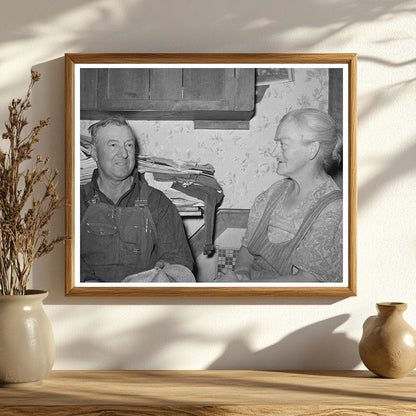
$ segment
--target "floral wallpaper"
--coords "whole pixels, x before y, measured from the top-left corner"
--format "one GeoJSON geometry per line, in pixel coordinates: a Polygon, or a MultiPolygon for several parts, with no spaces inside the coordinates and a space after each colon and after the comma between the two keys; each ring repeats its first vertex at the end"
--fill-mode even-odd
{"type": "MultiPolygon", "coordinates": [[[[223,188],[225,196],[221,208],[250,208],[256,196],[280,178],[275,172],[276,164],[272,154],[275,146],[274,139],[275,130],[281,117],[289,111],[296,108],[313,107],[328,111],[328,69],[309,68],[307,69],[294,69],[294,81],[283,83],[272,83],[265,93],[261,101],[256,104],[256,114],[250,122],[250,130],[195,130],[192,121],[129,121],[139,140],[140,153],[184,160],[194,160],[199,162],[212,164],[216,168],[215,177],[223,188]]],[[[88,134],[87,129],[91,122],[83,120],[81,124],[81,134],[88,134]]]]}

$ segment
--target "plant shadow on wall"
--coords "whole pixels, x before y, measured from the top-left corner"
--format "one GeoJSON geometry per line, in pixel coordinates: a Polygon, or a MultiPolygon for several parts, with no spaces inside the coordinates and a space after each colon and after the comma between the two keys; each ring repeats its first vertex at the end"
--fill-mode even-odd
{"type": "Polygon", "coordinates": [[[399,14],[413,11],[409,0],[390,0],[337,2],[336,7],[331,7],[321,1],[309,0],[306,8],[304,0],[294,0],[285,3],[267,0],[261,2],[261,7],[253,2],[245,2],[239,7],[235,7],[235,3],[216,0],[210,2],[179,0],[175,2],[175,7],[166,8],[164,0],[157,0],[150,2],[131,0],[116,3],[108,0],[92,0],[87,3],[82,0],[71,0],[71,2],[52,2],[48,0],[38,0],[35,8],[22,8],[18,2],[9,4],[4,14],[1,32],[2,43],[16,41],[15,21],[11,16],[19,16],[19,24],[18,41],[40,38],[53,35],[53,29],[62,34],[58,40],[52,36],[52,42],[61,52],[63,48],[92,51],[98,48],[113,52],[132,52],[130,39],[140,39],[140,51],[148,45],[155,52],[153,45],[161,45],[164,51],[171,49],[169,40],[176,37],[166,38],[166,31],[159,29],[166,19],[171,28],[179,27],[185,30],[197,30],[200,36],[190,36],[184,32],[180,32],[177,41],[186,35],[187,41],[182,43],[200,51],[233,50],[258,50],[258,40],[271,41],[284,43],[281,35],[289,34],[296,28],[304,28],[306,35],[297,40],[295,36],[290,37],[290,46],[293,51],[305,51],[319,42],[344,30],[350,26],[373,21],[387,15],[399,14]],[[251,34],[242,47],[241,33],[251,34]],[[308,29],[319,29],[318,34],[311,34],[308,29]],[[184,10],[193,18],[184,19],[184,10]],[[214,30],[218,35],[216,43],[212,35],[214,30]],[[200,21],[212,23],[204,25],[200,21]]]}
{"type": "Polygon", "coordinates": [[[410,0],[359,0],[344,2],[339,1],[332,7],[322,1],[309,0],[306,7],[304,0],[293,0],[289,2],[263,0],[260,7],[256,2],[245,1],[239,8],[233,3],[216,0],[210,2],[181,0],[175,1],[175,7],[167,7],[163,0],[150,2],[131,0],[116,2],[109,0],[72,0],[68,2],[38,0],[35,7],[21,7],[21,2],[8,2],[0,17],[0,63],[7,72],[0,84],[0,96],[5,96],[11,88],[17,88],[20,84],[16,61],[22,69],[49,57],[62,55],[63,51],[72,52],[130,52],[134,50],[142,52],[184,52],[259,51],[259,39],[269,50],[291,52],[306,52],[319,49],[319,44],[338,34],[343,34],[348,28],[415,11],[410,0]],[[181,30],[171,33],[164,30],[167,26],[181,30]],[[20,53],[28,47],[27,53],[20,53]],[[184,13],[192,18],[184,18],[184,13]]]}
{"type": "MultiPolygon", "coordinates": [[[[383,160],[372,160],[372,163],[378,163],[380,166],[369,180],[358,188],[358,200],[361,207],[365,207],[375,196],[378,193],[392,182],[401,179],[406,175],[415,171],[416,167],[415,163],[416,159],[416,136],[413,140],[413,144],[392,156],[383,160]]],[[[396,102],[403,94],[409,93],[409,88],[413,88],[416,81],[416,77],[411,78],[398,82],[371,92],[371,96],[361,108],[358,115],[358,125],[364,124],[368,120],[370,120],[375,111],[379,111],[391,105],[393,96],[396,102]]],[[[390,68],[410,68],[409,74],[414,74],[413,70],[416,59],[411,59],[401,62],[396,62],[372,56],[359,56],[359,62],[368,62],[373,64],[384,65],[390,68]]],[[[415,135],[415,131],[410,130],[410,135],[415,135]]],[[[379,42],[391,42],[391,40],[387,39],[379,42]]],[[[408,131],[404,129],[402,130],[407,133],[408,131]]]]}
{"type": "MultiPolygon", "coordinates": [[[[121,369],[149,369],[172,365],[172,356],[188,346],[187,356],[178,356],[175,365],[183,365],[180,360],[185,360],[188,367],[193,367],[194,363],[201,367],[201,351],[212,350],[212,345],[225,344],[224,352],[207,366],[206,369],[273,369],[278,370],[293,369],[338,369],[353,368],[360,363],[357,341],[347,337],[345,333],[334,331],[349,319],[350,314],[343,314],[317,322],[295,331],[274,344],[257,351],[249,348],[250,336],[253,329],[246,325],[240,328],[237,335],[226,335],[223,340],[219,335],[214,335],[198,329],[190,328],[182,317],[167,313],[146,321],[143,325],[137,324],[133,327],[127,323],[107,321],[108,328],[103,328],[100,313],[94,314],[89,313],[89,319],[77,319],[77,314],[83,311],[74,311],[69,314],[61,310],[56,317],[67,332],[77,320],[77,328],[69,342],[65,342],[65,337],[57,337],[57,348],[62,365],[75,361],[80,368],[121,369]]],[[[114,314],[114,320],[120,319],[114,314]]]]}
{"type": "Polygon", "coordinates": [[[388,186],[390,182],[399,180],[406,175],[416,170],[416,137],[415,142],[409,147],[395,154],[394,156],[387,160],[382,162],[380,167],[375,174],[373,174],[372,178],[358,188],[358,197],[360,205],[363,207],[368,204],[375,195],[377,193],[381,192],[384,187],[388,186]]]}
{"type": "MultiPolygon", "coordinates": [[[[374,202],[380,194],[395,185],[395,190],[403,189],[401,185],[407,181],[408,194],[402,197],[405,204],[412,206],[413,194],[410,190],[414,181],[412,177],[416,171],[416,135],[414,117],[414,106],[401,105],[399,110],[399,101],[408,97],[412,97],[412,90],[414,93],[416,80],[414,66],[416,61],[414,51],[413,55],[409,54],[408,59],[400,61],[394,61],[377,57],[359,55],[358,61],[359,65],[358,70],[368,62],[376,69],[378,65],[386,67],[383,71],[388,78],[387,71],[400,71],[405,74],[399,82],[389,84],[371,91],[361,97],[361,104],[358,116],[358,126],[373,123],[377,111],[386,113],[391,107],[393,111],[381,122],[388,128],[390,122],[389,118],[396,117],[391,122],[403,126],[392,134],[387,133],[377,138],[376,151],[380,153],[376,155],[373,149],[367,154],[365,160],[359,162],[359,166],[364,168],[371,167],[373,174],[358,187],[358,209],[371,209],[371,202],[375,206],[374,202]],[[383,142],[393,141],[405,141],[409,144],[392,154],[386,152],[383,142]],[[402,123],[405,118],[414,122],[406,124],[402,123]]],[[[405,37],[404,39],[380,39],[378,43],[392,44],[396,47],[402,46],[397,42],[410,39],[405,37]]],[[[413,242],[412,246],[416,248],[416,238],[413,232],[411,236],[413,242]]],[[[361,143],[357,141],[358,148],[361,143]]],[[[399,217],[395,220],[400,221],[399,217]]]]}
{"type": "MultiPolygon", "coordinates": [[[[335,8],[317,0],[309,0],[306,7],[304,0],[295,0],[285,3],[273,0],[262,1],[261,7],[254,2],[245,2],[238,8],[231,2],[216,0],[209,2],[196,1],[191,4],[186,0],[178,0],[174,7],[166,8],[163,0],[148,2],[133,0],[118,2],[106,0],[72,0],[68,2],[52,2],[48,0],[38,0],[35,7],[21,7],[20,2],[9,2],[0,18],[0,48],[5,47],[4,53],[0,54],[0,64],[19,61],[22,68],[42,59],[42,49],[33,48],[23,57],[21,51],[25,43],[44,45],[44,56],[60,56],[64,52],[132,52],[132,43],[138,52],[184,52],[189,51],[210,52],[259,50],[259,38],[268,44],[273,44],[273,50],[281,50],[283,46],[286,52],[308,52],[309,48],[316,48],[319,43],[352,26],[358,26],[362,23],[369,23],[394,16],[414,13],[416,9],[410,0],[381,0],[375,1],[361,0],[338,2],[335,8]],[[183,32],[171,33],[168,40],[161,27],[166,20],[170,28],[181,28],[183,32]],[[186,31],[197,31],[198,36],[190,36],[186,31]],[[184,20],[184,9],[192,18],[184,20]],[[295,29],[302,30],[304,34],[292,34],[295,29]],[[19,23],[17,32],[16,19],[17,15],[19,23]],[[248,35],[242,43],[241,36],[248,35]],[[213,29],[217,36],[212,37],[213,29]]],[[[9,90],[12,85],[7,77],[5,87],[9,90]]]]}
{"type": "MultiPolygon", "coordinates": [[[[103,313],[92,313],[89,308],[88,319],[81,311],[58,311],[55,316],[61,328],[65,328],[66,334],[71,327],[72,329],[69,343],[65,341],[65,336],[57,337],[57,349],[60,362],[64,365],[70,365],[75,362],[80,368],[87,369],[95,368],[100,369],[142,369],[142,370],[159,368],[172,365],[172,356],[171,349],[176,350],[187,343],[193,343],[209,345],[216,341],[213,336],[197,329],[188,329],[184,319],[167,312],[154,318],[147,318],[144,324],[137,323],[133,326],[127,322],[124,326],[117,313],[109,315],[104,328],[102,321],[103,313]],[[78,322],[75,329],[74,322],[78,322]]],[[[199,349],[194,348],[195,357],[187,356],[188,363],[198,362],[199,349]]],[[[141,321],[139,313],[137,321],[141,321]]]]}
{"type": "Polygon", "coordinates": [[[288,369],[319,370],[353,368],[361,362],[358,353],[358,343],[341,332],[335,333],[336,328],[348,320],[350,314],[342,314],[307,326],[292,332],[277,343],[255,352],[249,346],[246,338],[237,338],[228,343],[222,355],[210,364],[209,369],[277,369],[281,370],[288,369]]]}

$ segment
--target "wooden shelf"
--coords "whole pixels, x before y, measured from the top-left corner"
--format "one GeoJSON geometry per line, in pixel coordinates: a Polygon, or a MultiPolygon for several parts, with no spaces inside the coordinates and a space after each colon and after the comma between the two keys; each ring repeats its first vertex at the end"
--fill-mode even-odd
{"type": "Polygon", "coordinates": [[[37,387],[0,389],[0,415],[91,415],[145,415],[150,416],[169,415],[237,415],[241,416],[282,415],[289,416],[312,415],[327,416],[398,415],[416,415],[416,372],[403,379],[389,379],[379,378],[366,371],[211,371],[54,371],[37,387]]]}

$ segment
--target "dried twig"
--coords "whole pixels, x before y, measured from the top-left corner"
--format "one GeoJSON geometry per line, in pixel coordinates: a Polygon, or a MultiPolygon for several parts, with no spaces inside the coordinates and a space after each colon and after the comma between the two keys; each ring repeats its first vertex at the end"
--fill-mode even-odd
{"type": "Polygon", "coordinates": [[[22,169],[22,164],[31,159],[34,146],[39,140],[38,136],[40,131],[50,123],[50,119],[41,120],[24,136],[23,131],[28,122],[24,114],[25,110],[31,107],[30,98],[33,86],[40,78],[40,74],[32,70],[30,83],[26,96],[22,99],[13,100],[9,106],[9,117],[5,124],[6,131],[2,136],[3,140],[7,140],[9,146],[6,152],[0,151],[0,295],[24,295],[28,284],[32,265],[35,260],[53,250],[54,246],[65,239],[65,235],[51,239],[46,226],[57,209],[62,206],[64,201],[57,196],[56,188],[57,171],[52,172],[48,166],[49,157],[44,158],[38,156],[32,167],[27,169],[22,169]],[[36,186],[36,193],[39,197],[34,197],[36,186]],[[43,191],[39,191],[39,186],[43,191]]]}

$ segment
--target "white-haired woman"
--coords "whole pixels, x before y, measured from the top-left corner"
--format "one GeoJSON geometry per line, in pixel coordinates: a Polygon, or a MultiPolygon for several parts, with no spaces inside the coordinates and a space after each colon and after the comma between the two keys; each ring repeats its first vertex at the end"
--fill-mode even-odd
{"type": "Polygon", "coordinates": [[[277,173],[285,178],[278,181],[257,197],[250,212],[247,230],[240,249],[234,271],[223,275],[219,280],[226,281],[307,282],[337,282],[342,280],[342,192],[328,173],[333,165],[341,163],[342,137],[337,133],[333,119],[326,113],[316,109],[307,108],[291,111],[281,119],[275,135],[276,147],[274,154],[278,162],[277,173]]]}

